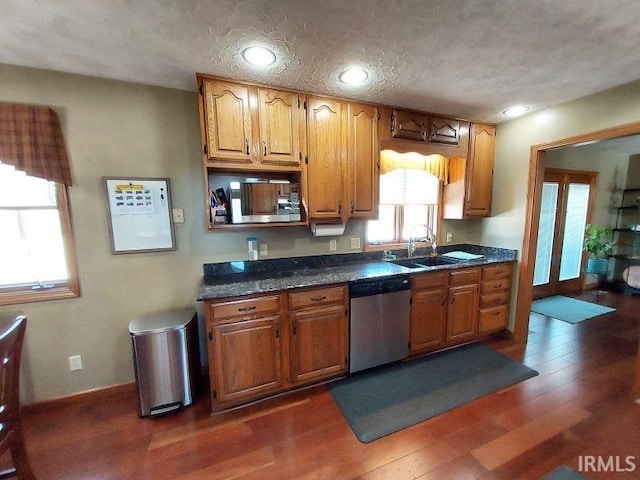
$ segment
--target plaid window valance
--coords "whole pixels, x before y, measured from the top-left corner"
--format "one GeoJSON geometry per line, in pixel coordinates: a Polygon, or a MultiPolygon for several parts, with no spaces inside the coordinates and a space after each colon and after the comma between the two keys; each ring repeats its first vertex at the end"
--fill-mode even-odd
{"type": "Polygon", "coordinates": [[[48,107],[0,103],[0,162],[11,165],[29,175],[39,177],[51,181],[68,185],[72,185],[70,168],[64,140],[58,117],[55,111],[48,107]]]}

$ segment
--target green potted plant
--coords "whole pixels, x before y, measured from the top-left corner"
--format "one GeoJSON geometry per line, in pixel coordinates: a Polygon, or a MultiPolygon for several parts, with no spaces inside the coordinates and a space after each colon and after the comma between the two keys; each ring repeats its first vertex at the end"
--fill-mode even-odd
{"type": "Polygon", "coordinates": [[[611,240],[612,234],[612,229],[601,225],[588,224],[585,229],[585,235],[583,247],[584,251],[588,252],[589,256],[586,270],[588,273],[601,274],[607,274],[608,268],[608,257],[613,253],[613,244],[611,240]]]}

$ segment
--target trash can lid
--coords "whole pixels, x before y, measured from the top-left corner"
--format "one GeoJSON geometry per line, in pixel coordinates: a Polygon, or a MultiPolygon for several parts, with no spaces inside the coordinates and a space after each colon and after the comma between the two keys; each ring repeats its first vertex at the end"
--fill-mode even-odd
{"type": "Polygon", "coordinates": [[[192,308],[186,308],[184,309],[176,309],[158,312],[133,319],[129,325],[129,331],[131,335],[160,333],[173,330],[183,329],[196,314],[196,310],[192,308]]]}

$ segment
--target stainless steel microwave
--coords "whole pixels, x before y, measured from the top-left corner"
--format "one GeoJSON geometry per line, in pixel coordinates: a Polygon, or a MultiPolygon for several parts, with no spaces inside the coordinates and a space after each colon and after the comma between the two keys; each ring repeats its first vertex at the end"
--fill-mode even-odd
{"type": "Polygon", "coordinates": [[[231,210],[231,224],[256,223],[296,222],[301,220],[299,190],[299,184],[295,183],[266,181],[252,182],[235,182],[230,182],[229,193],[229,198],[231,210]]]}

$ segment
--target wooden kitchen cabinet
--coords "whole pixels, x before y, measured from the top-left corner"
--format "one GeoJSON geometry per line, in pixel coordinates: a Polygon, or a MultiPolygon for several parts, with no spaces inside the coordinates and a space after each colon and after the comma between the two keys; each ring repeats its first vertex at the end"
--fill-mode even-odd
{"type": "Polygon", "coordinates": [[[345,284],[327,287],[306,289],[262,295],[207,301],[205,310],[207,326],[209,367],[211,391],[211,407],[214,412],[302,386],[343,375],[348,369],[348,292],[345,284]]]}
{"type": "Polygon", "coordinates": [[[429,142],[437,142],[446,144],[457,145],[460,141],[460,121],[458,120],[446,117],[431,116],[429,119],[429,142]]]}
{"type": "Polygon", "coordinates": [[[512,279],[513,264],[508,263],[502,263],[500,264],[483,267],[482,273],[479,321],[478,334],[487,334],[507,328],[508,323],[509,304],[512,279]]]}
{"type": "Polygon", "coordinates": [[[393,109],[391,112],[391,136],[395,138],[419,141],[423,142],[427,141],[427,132],[429,120],[428,115],[420,112],[393,109]]]}
{"type": "Polygon", "coordinates": [[[445,340],[445,335],[447,315],[447,289],[449,276],[448,272],[434,272],[432,273],[417,274],[412,277],[411,307],[410,324],[410,338],[409,351],[410,355],[428,352],[437,349],[442,346],[445,340]]]}
{"type": "Polygon", "coordinates": [[[255,152],[251,152],[254,142],[252,127],[252,117],[249,102],[249,87],[244,85],[216,80],[203,79],[201,85],[201,92],[203,96],[203,104],[200,109],[204,114],[203,122],[204,152],[206,158],[222,165],[240,165],[244,167],[253,163],[255,152]]]}
{"type": "Polygon", "coordinates": [[[347,372],[348,348],[347,287],[342,286],[328,288],[310,289],[289,294],[290,318],[290,330],[291,380],[292,384],[301,384],[333,377],[347,372]]]}
{"type": "Polygon", "coordinates": [[[345,221],[348,215],[347,205],[346,175],[345,162],[343,158],[347,149],[347,127],[346,123],[347,105],[337,100],[315,97],[307,97],[307,124],[308,146],[307,176],[308,180],[307,196],[309,220],[326,221],[345,221]]]}
{"type": "Polygon", "coordinates": [[[477,334],[479,307],[479,294],[480,268],[469,268],[467,269],[455,270],[449,273],[449,282],[447,316],[446,343],[457,343],[467,341],[473,338],[477,334]]]}
{"type": "Polygon", "coordinates": [[[495,126],[473,123],[470,132],[469,148],[467,158],[451,158],[449,168],[449,183],[445,186],[443,196],[444,203],[443,214],[443,219],[458,219],[470,217],[487,217],[491,215],[493,175],[493,170],[495,150],[495,126]]]}
{"type": "Polygon", "coordinates": [[[349,192],[349,218],[377,219],[378,215],[379,191],[379,156],[378,133],[379,113],[375,106],[358,103],[348,103],[348,152],[347,161],[349,192]]]}
{"type": "Polygon", "coordinates": [[[210,366],[215,372],[216,397],[218,402],[227,402],[261,396],[277,390],[282,386],[280,327],[281,319],[280,315],[276,315],[214,326],[212,343],[214,363],[210,366]]]}
{"type": "Polygon", "coordinates": [[[198,75],[197,77],[203,99],[201,103],[201,122],[204,145],[203,149],[205,164],[211,167],[272,171],[283,170],[300,170],[300,162],[302,157],[301,140],[301,125],[304,115],[300,113],[302,107],[298,93],[265,88],[225,81],[198,75]]]}

